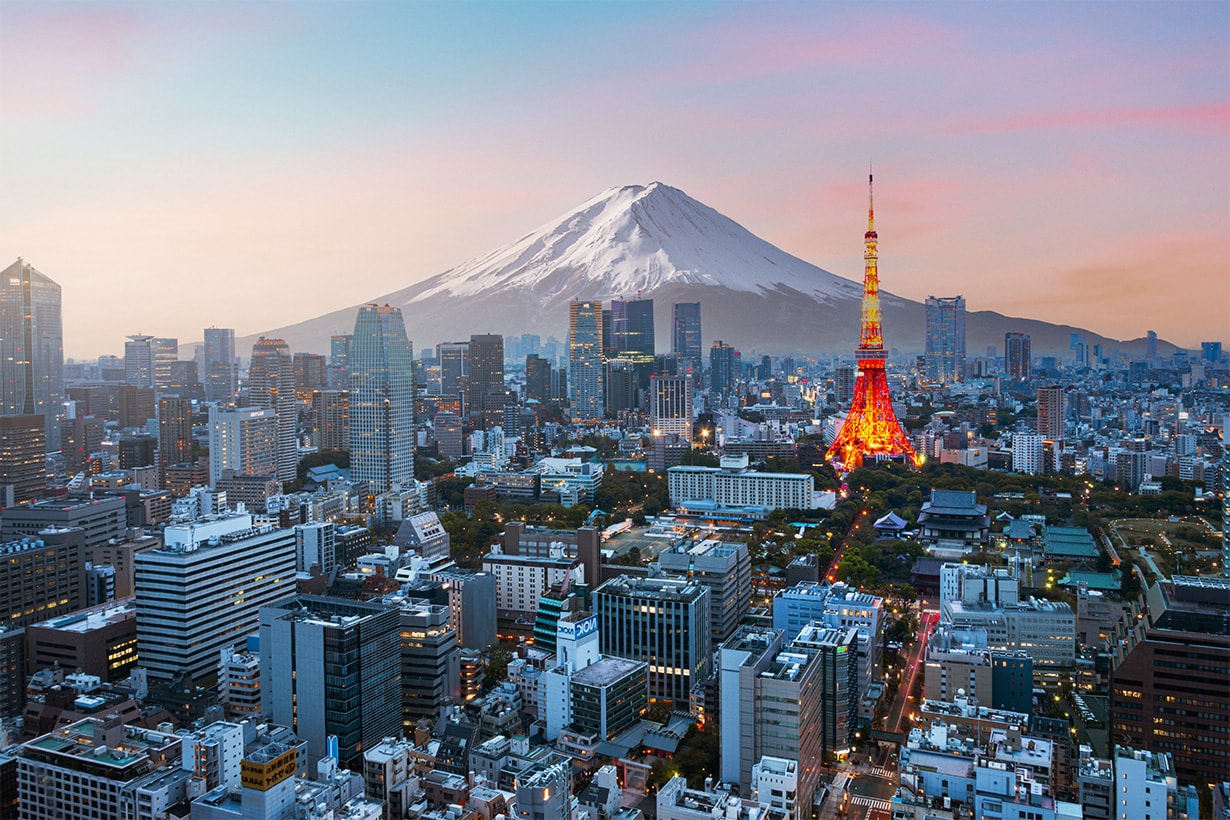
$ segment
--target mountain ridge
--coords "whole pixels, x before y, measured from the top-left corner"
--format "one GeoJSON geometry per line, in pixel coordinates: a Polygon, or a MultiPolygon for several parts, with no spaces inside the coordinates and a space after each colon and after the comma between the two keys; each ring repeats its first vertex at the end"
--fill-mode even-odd
{"type": "MultiPolygon", "coordinates": [[[[857,336],[862,285],[783,251],[709,206],[662,182],[612,187],[507,244],[399,290],[318,317],[236,340],[241,351],[259,336],[283,338],[297,351],[327,351],[329,335],[350,329],[359,304],[388,304],[402,308],[410,338],[419,350],[443,341],[466,339],[471,333],[536,334],[565,339],[570,299],[654,298],[658,351],[670,350],[670,303],[677,301],[701,301],[704,347],[718,338],[750,352],[782,354],[853,354],[857,336]]],[[[967,312],[967,352],[972,358],[989,345],[1002,346],[1004,331],[1030,332],[1035,355],[1064,355],[1070,333],[1081,333],[1088,345],[1131,346],[1081,328],[1001,315],[991,310],[967,312]]],[[[881,290],[886,346],[909,352],[923,349],[924,304],[881,290]]]]}

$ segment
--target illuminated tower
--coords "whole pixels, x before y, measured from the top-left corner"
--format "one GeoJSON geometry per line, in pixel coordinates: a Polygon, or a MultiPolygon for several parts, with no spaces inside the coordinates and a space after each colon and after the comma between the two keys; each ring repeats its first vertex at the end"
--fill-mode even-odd
{"type": "Polygon", "coordinates": [[[922,462],[912,447],[893,411],[885,367],[886,352],[883,348],[877,262],[877,236],[874,226],[874,211],[871,189],[872,178],[869,174],[869,200],[868,229],[865,235],[865,259],[864,292],[862,300],[860,342],[856,352],[858,367],[854,388],[853,402],[841,429],[826,455],[838,469],[848,471],[861,466],[866,459],[903,456],[916,465],[922,462]]]}

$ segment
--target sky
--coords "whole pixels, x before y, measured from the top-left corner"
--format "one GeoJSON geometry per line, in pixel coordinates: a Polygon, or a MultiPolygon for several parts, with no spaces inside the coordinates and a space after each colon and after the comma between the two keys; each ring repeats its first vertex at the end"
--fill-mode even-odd
{"type": "Polygon", "coordinates": [[[204,326],[230,326],[242,335],[290,324],[397,290],[503,245],[611,186],[661,181],[682,189],[786,251],[841,275],[861,281],[867,167],[874,162],[882,287],[907,298],[964,295],[968,307],[1080,326],[1117,339],[1140,338],[1149,328],[1182,347],[1230,337],[1230,3],[505,2],[29,3],[0,0],[0,53],[6,54],[0,105],[0,268],[20,256],[63,286],[66,356],[120,355],[125,335],[138,332],[199,342],[204,326]]]}

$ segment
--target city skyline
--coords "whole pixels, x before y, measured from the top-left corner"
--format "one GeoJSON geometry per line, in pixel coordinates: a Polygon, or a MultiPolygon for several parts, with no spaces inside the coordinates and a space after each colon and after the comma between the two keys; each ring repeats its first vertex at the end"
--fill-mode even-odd
{"type": "Polygon", "coordinates": [[[857,230],[862,170],[871,158],[881,179],[881,221],[891,242],[891,292],[913,299],[964,294],[969,308],[1074,325],[1120,339],[1139,338],[1148,329],[1185,348],[1226,336],[1230,296],[1226,133],[1230,133],[1230,12],[1224,4],[1051,5],[509,4],[54,5],[5,3],[0,44],[41,56],[18,64],[0,92],[1,183],[23,194],[0,205],[9,261],[21,256],[64,288],[65,355],[80,358],[119,351],[134,329],[191,343],[209,325],[233,327],[244,337],[354,304],[417,282],[488,251],[606,187],[663,180],[706,202],[788,252],[858,282],[857,230]],[[1167,285],[1181,271],[1185,288],[1167,285]]]}

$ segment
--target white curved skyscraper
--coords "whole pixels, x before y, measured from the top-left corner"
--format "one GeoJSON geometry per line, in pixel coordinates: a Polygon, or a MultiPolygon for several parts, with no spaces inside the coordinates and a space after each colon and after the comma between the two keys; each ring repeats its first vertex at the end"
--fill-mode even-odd
{"type": "Polygon", "coordinates": [[[382,493],[396,486],[410,486],[414,479],[414,406],[413,355],[400,308],[388,306],[367,305],[361,308],[356,318],[350,356],[350,430],[351,480],[370,482],[375,493],[382,493]]]}

